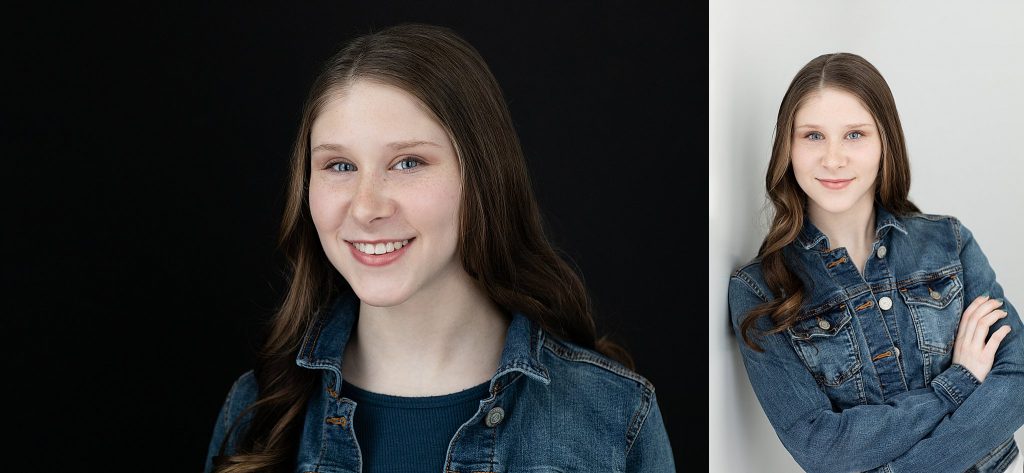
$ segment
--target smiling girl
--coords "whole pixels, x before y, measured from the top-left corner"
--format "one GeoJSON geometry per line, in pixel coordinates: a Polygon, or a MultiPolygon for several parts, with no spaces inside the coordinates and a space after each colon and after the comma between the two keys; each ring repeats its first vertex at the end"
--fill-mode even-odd
{"type": "Polygon", "coordinates": [[[208,452],[206,470],[224,472],[261,471],[674,471],[671,451],[652,384],[633,371],[626,352],[596,335],[588,296],[580,278],[557,255],[544,234],[520,147],[498,85],[476,50],[448,29],[423,25],[402,25],[355,39],[329,59],[311,87],[293,152],[289,195],[280,240],[292,264],[292,276],[285,300],[274,318],[258,366],[235,381],[222,408],[208,452]]]}
{"type": "Polygon", "coordinates": [[[902,128],[889,87],[876,69],[859,55],[839,53],[818,56],[797,73],[782,101],[765,185],[775,209],[774,221],[755,259],[732,273],[729,289],[731,322],[751,385],[779,439],[800,466],[810,472],[986,472],[1021,471],[1018,449],[1012,434],[1024,424],[1024,329],[1016,309],[1009,303],[974,235],[955,217],[922,213],[909,199],[910,170],[902,128]]]}

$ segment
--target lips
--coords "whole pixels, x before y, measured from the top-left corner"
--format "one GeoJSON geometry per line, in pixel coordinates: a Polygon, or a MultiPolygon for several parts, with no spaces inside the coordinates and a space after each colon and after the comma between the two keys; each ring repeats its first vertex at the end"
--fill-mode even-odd
{"type": "Polygon", "coordinates": [[[355,244],[350,242],[348,244],[351,253],[355,259],[366,266],[377,267],[385,266],[392,263],[400,258],[414,242],[416,238],[408,239],[408,243],[399,249],[387,253],[371,255],[363,252],[356,248],[355,244]]]}
{"type": "Polygon", "coordinates": [[[824,187],[835,190],[842,189],[849,185],[849,184],[854,179],[817,179],[824,187]]]}

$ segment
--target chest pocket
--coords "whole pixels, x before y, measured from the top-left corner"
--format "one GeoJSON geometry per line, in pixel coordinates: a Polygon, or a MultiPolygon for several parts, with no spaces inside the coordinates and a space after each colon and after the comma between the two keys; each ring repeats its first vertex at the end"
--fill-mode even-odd
{"type": "Polygon", "coordinates": [[[951,352],[963,309],[962,284],[958,273],[948,275],[935,275],[898,289],[910,310],[918,335],[918,341],[922,351],[937,354],[947,354],[951,352]]]}
{"type": "Polygon", "coordinates": [[[808,316],[787,329],[794,348],[808,369],[819,383],[831,387],[839,386],[854,376],[861,369],[861,362],[851,321],[852,317],[845,304],[840,304],[808,316]]]}

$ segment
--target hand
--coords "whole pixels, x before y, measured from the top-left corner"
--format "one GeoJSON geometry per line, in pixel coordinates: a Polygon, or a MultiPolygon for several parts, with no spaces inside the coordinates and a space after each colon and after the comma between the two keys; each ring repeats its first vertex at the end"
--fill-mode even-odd
{"type": "Polygon", "coordinates": [[[994,362],[995,354],[1001,341],[1011,330],[1009,325],[1003,326],[992,334],[986,344],[985,339],[992,325],[1008,314],[1005,310],[996,310],[1003,302],[984,296],[975,299],[965,311],[961,319],[954,345],[952,362],[963,366],[979,380],[983,381],[991,369],[994,362]]]}

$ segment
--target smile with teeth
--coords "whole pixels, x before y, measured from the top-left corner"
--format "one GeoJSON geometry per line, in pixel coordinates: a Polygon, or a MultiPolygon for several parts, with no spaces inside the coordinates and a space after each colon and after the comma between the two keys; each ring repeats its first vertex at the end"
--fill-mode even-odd
{"type": "Polygon", "coordinates": [[[410,240],[399,241],[373,244],[357,243],[352,243],[354,247],[363,253],[371,255],[378,255],[388,253],[399,250],[404,246],[408,244],[410,240]]]}

